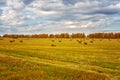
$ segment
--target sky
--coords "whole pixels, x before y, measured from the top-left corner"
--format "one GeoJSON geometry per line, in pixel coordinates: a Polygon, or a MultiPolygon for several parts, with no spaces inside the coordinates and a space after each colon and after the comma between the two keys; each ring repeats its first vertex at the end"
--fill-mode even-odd
{"type": "Polygon", "coordinates": [[[48,33],[63,33],[65,32],[70,33],[83,32],[87,34],[89,33],[100,32],[120,32],[120,0],[0,0],[0,34],[29,34],[48,33]]]}

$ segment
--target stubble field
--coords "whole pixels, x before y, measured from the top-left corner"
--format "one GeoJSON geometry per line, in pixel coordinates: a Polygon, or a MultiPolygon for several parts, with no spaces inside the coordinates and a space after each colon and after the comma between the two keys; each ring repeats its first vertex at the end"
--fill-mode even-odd
{"type": "Polygon", "coordinates": [[[104,39],[55,39],[33,39],[29,38],[15,39],[10,39],[6,38],[2,40],[0,40],[0,80],[120,80],[120,40],[116,39],[110,39],[112,40],[104,39]]]}

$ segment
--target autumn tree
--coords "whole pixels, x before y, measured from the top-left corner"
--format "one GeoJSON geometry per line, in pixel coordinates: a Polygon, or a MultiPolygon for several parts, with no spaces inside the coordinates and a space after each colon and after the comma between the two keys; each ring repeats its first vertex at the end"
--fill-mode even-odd
{"type": "Polygon", "coordinates": [[[55,38],[55,35],[54,34],[50,34],[49,37],[50,38],[55,38]]]}
{"type": "Polygon", "coordinates": [[[71,38],[85,38],[86,37],[84,33],[72,33],[71,38]]]}

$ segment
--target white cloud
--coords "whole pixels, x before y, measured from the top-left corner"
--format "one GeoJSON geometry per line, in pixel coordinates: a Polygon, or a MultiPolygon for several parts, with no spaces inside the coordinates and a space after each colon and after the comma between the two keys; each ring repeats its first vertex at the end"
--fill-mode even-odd
{"type": "Polygon", "coordinates": [[[31,11],[37,15],[41,16],[48,15],[53,15],[58,13],[55,11],[46,11],[35,8],[31,8],[29,7],[27,8],[26,9],[26,10],[31,11]]]}
{"type": "Polygon", "coordinates": [[[4,10],[2,16],[0,16],[0,20],[6,20],[4,21],[14,19],[16,16],[16,12],[8,7],[4,8],[4,10]]]}
{"type": "Polygon", "coordinates": [[[20,0],[7,0],[7,2],[6,2],[8,7],[12,7],[10,8],[17,10],[22,10],[20,9],[24,8],[24,3],[20,0]]]}
{"type": "Polygon", "coordinates": [[[62,5],[58,3],[61,1],[57,0],[50,0],[52,1],[44,0],[46,1],[38,0],[34,0],[36,1],[32,1],[34,2],[29,5],[28,6],[26,9],[26,10],[31,11],[37,14],[38,15],[44,15],[42,16],[47,15],[53,15],[58,13],[58,11],[52,9],[54,8],[58,8],[62,7],[62,5]],[[53,2],[53,3],[52,4],[52,2],[53,2]]]}
{"type": "Polygon", "coordinates": [[[76,28],[78,26],[74,25],[70,25],[70,26],[67,27],[69,28],[76,28]]]}
{"type": "Polygon", "coordinates": [[[2,9],[2,15],[0,17],[1,22],[2,20],[3,25],[7,25],[16,26],[20,25],[24,22],[20,20],[20,16],[22,13],[22,9],[23,11],[24,6],[23,2],[20,0],[6,0],[6,6],[4,6],[0,9],[2,9]]]}
{"type": "Polygon", "coordinates": [[[89,9],[92,8],[96,8],[97,5],[98,7],[101,3],[95,0],[91,1],[87,1],[89,0],[82,2],[80,2],[76,3],[74,7],[77,8],[86,9],[87,7],[87,11],[89,7],[89,9]]]}
{"type": "Polygon", "coordinates": [[[12,25],[15,26],[17,26],[23,24],[23,22],[21,21],[13,21],[12,25]]]}
{"type": "Polygon", "coordinates": [[[38,29],[39,28],[37,24],[37,28],[36,26],[30,26],[26,28],[24,29],[28,31],[33,31],[38,29]]]}
{"type": "Polygon", "coordinates": [[[119,3],[112,5],[108,6],[108,8],[120,8],[120,3],[119,3]]]}

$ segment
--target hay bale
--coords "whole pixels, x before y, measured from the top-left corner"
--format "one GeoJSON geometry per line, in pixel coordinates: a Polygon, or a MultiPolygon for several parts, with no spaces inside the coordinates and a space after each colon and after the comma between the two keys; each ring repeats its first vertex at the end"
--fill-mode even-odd
{"type": "Polygon", "coordinates": [[[51,41],[54,42],[54,40],[51,41]]]}
{"type": "Polygon", "coordinates": [[[93,41],[90,41],[90,43],[93,43],[93,41]]]}
{"type": "Polygon", "coordinates": [[[15,42],[15,40],[9,40],[10,43],[15,42]]]}
{"type": "Polygon", "coordinates": [[[84,42],[84,45],[87,45],[87,42],[84,42]]]}
{"type": "Polygon", "coordinates": [[[22,41],[24,40],[20,40],[20,43],[24,42],[22,41]]]}
{"type": "Polygon", "coordinates": [[[55,44],[51,44],[52,47],[56,47],[56,45],[55,44]]]}

